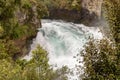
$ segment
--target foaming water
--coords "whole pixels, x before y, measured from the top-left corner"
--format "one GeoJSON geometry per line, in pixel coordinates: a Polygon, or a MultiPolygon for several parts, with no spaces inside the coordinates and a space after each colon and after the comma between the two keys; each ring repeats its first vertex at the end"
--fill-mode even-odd
{"type": "MultiPolygon", "coordinates": [[[[36,39],[33,40],[33,44],[31,46],[31,51],[33,50],[36,48],[37,44],[40,44],[43,48],[47,50],[49,54],[49,64],[53,65],[55,67],[57,65],[56,69],[57,68],[59,68],[63,66],[67,66],[71,69],[74,69],[76,64],[78,64],[76,60],[77,59],[72,57],[76,56],[83,48],[83,46],[88,40],[89,36],[93,36],[96,39],[100,39],[102,38],[102,34],[99,32],[99,28],[95,27],[87,27],[81,24],[78,24],[70,23],[62,21],[48,20],[42,20],[42,28],[40,28],[38,34],[37,32],[37,36],[36,39]]],[[[28,61],[31,57],[31,52],[30,53],[30,54],[26,56],[25,55],[25,59],[28,59],[28,61]]],[[[73,80],[75,79],[70,79],[73,80]]],[[[82,57],[81,58],[82,60],[82,57]]]]}

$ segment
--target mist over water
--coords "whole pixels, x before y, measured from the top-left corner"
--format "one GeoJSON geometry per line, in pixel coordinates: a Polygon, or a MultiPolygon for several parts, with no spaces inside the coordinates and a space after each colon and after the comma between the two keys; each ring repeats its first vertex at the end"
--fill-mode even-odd
{"type": "MultiPolygon", "coordinates": [[[[33,50],[36,48],[37,44],[40,44],[44,49],[48,51],[49,54],[48,58],[49,56],[49,64],[53,65],[54,68],[59,68],[66,65],[67,66],[71,69],[74,69],[76,64],[78,64],[77,60],[75,60],[77,59],[72,57],[76,56],[83,48],[83,46],[88,40],[89,36],[92,36],[97,39],[101,39],[102,37],[102,33],[99,32],[99,28],[97,27],[89,27],[85,26],[82,24],[76,24],[68,22],[65,22],[60,20],[56,21],[58,20],[42,20],[42,28],[38,29],[38,31],[36,39],[33,40],[33,44],[31,46],[31,51],[33,50]]],[[[31,57],[31,52],[30,53],[30,54],[26,56],[25,55],[25,59],[30,59],[31,57]]],[[[72,78],[71,80],[73,80],[72,78]]],[[[81,58],[82,60],[82,57],[81,58]]]]}

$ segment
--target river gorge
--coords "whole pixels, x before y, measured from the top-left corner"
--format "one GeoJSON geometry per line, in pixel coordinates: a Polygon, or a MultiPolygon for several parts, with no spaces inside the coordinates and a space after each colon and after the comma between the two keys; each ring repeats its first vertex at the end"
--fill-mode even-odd
{"type": "MultiPolygon", "coordinates": [[[[74,70],[76,65],[84,65],[77,62],[77,58],[73,58],[78,54],[79,54],[86,42],[88,42],[90,37],[93,37],[95,39],[100,39],[104,36],[103,35],[100,31],[99,27],[88,27],[82,24],[75,24],[71,22],[67,22],[60,20],[49,20],[43,19],[42,22],[42,28],[39,28],[38,31],[36,38],[34,39],[32,44],[31,45],[31,50],[28,55],[27,54],[24,58],[28,60],[31,59],[32,55],[32,51],[36,48],[38,44],[42,46],[49,54],[48,53],[49,60],[49,64],[53,66],[53,68],[58,69],[56,68],[61,68],[63,66],[67,66],[69,68],[74,70]]],[[[82,61],[82,56],[81,59],[82,61]]],[[[72,80],[74,80],[73,78],[72,80]]]]}

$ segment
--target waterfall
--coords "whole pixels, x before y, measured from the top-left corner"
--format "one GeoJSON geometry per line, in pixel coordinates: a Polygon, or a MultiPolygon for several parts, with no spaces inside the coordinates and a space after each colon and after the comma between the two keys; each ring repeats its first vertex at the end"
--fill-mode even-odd
{"type": "MultiPolygon", "coordinates": [[[[93,36],[96,39],[101,39],[102,37],[102,33],[99,32],[99,28],[97,27],[89,27],[85,26],[82,24],[75,24],[70,22],[66,22],[59,20],[42,20],[42,28],[38,29],[37,37],[33,40],[33,44],[31,46],[31,51],[33,50],[36,48],[37,44],[40,44],[44,49],[48,51],[49,55],[49,64],[53,65],[54,68],[57,64],[57,68],[58,66],[59,68],[65,65],[72,69],[73,68],[75,68],[75,65],[79,63],[76,60],[76,58],[72,58],[75,56],[80,53],[80,52],[83,48],[83,46],[88,40],[89,36],[93,36]]],[[[25,59],[30,59],[31,57],[31,52],[30,53],[30,54],[26,56],[25,55],[25,59]]],[[[81,58],[82,60],[82,57],[81,58]]]]}

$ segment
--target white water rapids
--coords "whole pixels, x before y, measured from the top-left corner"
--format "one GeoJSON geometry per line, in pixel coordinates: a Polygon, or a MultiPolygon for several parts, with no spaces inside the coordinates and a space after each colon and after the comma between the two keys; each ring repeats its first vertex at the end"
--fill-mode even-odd
{"type": "MultiPolygon", "coordinates": [[[[66,22],[58,20],[59,21],[55,20],[42,20],[42,28],[40,28],[38,34],[37,32],[37,37],[33,40],[33,44],[31,46],[31,51],[33,50],[36,48],[37,44],[40,44],[44,49],[48,51],[49,55],[49,63],[54,66],[57,65],[57,67],[61,67],[65,65],[67,65],[70,69],[74,68],[76,64],[78,64],[76,60],[77,59],[72,57],[76,56],[82,49],[84,44],[88,41],[88,37],[93,35],[93,37],[97,39],[101,39],[102,38],[102,34],[103,33],[99,32],[99,28],[97,27],[88,27],[81,24],[76,24],[68,22],[66,22]]],[[[31,57],[31,52],[30,53],[30,54],[24,57],[26,58],[24,59],[28,59],[28,61],[31,57]]],[[[73,80],[75,79],[70,79],[73,80]]]]}

